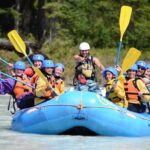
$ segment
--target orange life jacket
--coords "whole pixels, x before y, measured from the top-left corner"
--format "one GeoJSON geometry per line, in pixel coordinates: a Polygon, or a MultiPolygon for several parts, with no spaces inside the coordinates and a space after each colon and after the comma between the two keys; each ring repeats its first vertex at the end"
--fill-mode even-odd
{"type": "Polygon", "coordinates": [[[56,81],[54,76],[52,74],[49,79],[48,77],[48,80],[52,87],[55,88],[55,83],[56,81]]]}
{"type": "Polygon", "coordinates": [[[55,78],[52,74],[48,79],[49,82],[52,87],[53,88],[59,93],[57,94],[62,94],[64,91],[64,83],[62,79],[60,78],[56,79],[58,78],[55,78]]]}
{"type": "Polygon", "coordinates": [[[31,79],[31,83],[32,85],[35,84],[38,79],[38,74],[35,73],[32,77],[31,79]]]}
{"type": "Polygon", "coordinates": [[[139,90],[137,86],[136,85],[137,79],[132,80],[134,79],[132,79],[128,79],[130,80],[126,80],[124,83],[124,86],[126,94],[126,99],[131,103],[139,103],[140,104],[139,98],[138,95],[139,90]],[[133,94],[128,94],[130,93],[135,93],[133,94]]]}
{"type": "Polygon", "coordinates": [[[56,79],[55,85],[55,89],[57,89],[58,90],[60,94],[64,92],[64,82],[61,78],[57,80],[56,79]]]}
{"type": "MultiPolygon", "coordinates": [[[[14,87],[13,91],[15,95],[16,100],[17,99],[25,94],[25,93],[32,92],[32,88],[17,81],[14,87]]],[[[17,77],[17,79],[29,84],[30,84],[30,82],[26,75],[24,73],[23,77],[17,77]]]]}

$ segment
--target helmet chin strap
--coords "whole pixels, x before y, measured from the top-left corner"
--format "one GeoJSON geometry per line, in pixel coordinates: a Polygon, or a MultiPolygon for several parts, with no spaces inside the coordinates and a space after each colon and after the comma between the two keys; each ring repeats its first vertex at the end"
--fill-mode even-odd
{"type": "Polygon", "coordinates": [[[18,77],[19,77],[23,79],[23,74],[16,74],[15,72],[17,78],[18,77]]]}
{"type": "Polygon", "coordinates": [[[62,76],[58,73],[55,73],[55,77],[59,77],[58,78],[62,76]]]}
{"type": "Polygon", "coordinates": [[[45,72],[47,76],[51,76],[52,74],[53,73],[49,73],[45,72]]]}

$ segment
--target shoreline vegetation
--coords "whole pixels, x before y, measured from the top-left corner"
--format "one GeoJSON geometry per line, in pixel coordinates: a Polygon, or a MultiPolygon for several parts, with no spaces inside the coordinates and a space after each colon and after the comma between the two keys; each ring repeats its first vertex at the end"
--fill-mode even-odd
{"type": "MultiPolygon", "coordinates": [[[[54,61],[54,63],[60,62],[64,64],[65,65],[65,69],[64,76],[67,87],[72,85],[72,81],[74,74],[75,60],[74,62],[73,56],[74,54],[78,54],[79,52],[79,51],[78,47],[62,48],[63,49],[59,48],[52,49],[49,47],[43,47],[42,49],[37,52],[33,52],[36,53],[41,53],[45,55],[48,58],[54,61]]],[[[116,48],[112,48],[96,49],[91,47],[90,54],[98,58],[105,67],[110,66],[114,66],[115,64],[116,57],[117,53],[117,46],[116,48]]],[[[23,56],[22,55],[18,55],[15,51],[0,50],[0,55],[2,58],[10,63],[13,63],[18,60],[22,60],[25,61],[28,66],[30,66],[23,56]]],[[[150,62],[150,58],[149,51],[143,50],[145,51],[141,51],[142,53],[141,57],[138,59],[143,60],[149,63],[150,62]]],[[[122,62],[129,48],[122,48],[121,50],[121,54],[119,62],[120,67],[122,62]]],[[[0,70],[5,72],[8,73],[8,66],[0,62],[0,70]]],[[[103,80],[101,76],[101,72],[100,71],[96,69],[97,75],[98,80],[101,85],[103,82],[103,80]]],[[[30,57],[32,58],[32,54],[30,57]]]]}

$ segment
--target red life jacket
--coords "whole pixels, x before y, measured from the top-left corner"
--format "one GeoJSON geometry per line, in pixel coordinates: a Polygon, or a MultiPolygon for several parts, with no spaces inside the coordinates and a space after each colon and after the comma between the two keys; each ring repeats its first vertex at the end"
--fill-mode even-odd
{"type": "Polygon", "coordinates": [[[27,67],[29,68],[26,68],[24,72],[27,76],[27,77],[31,78],[35,73],[33,69],[31,67],[27,67]]]}

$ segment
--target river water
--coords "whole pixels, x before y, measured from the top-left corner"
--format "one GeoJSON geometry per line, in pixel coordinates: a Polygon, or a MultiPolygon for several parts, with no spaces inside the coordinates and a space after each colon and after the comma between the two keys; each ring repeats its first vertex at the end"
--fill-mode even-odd
{"type": "Polygon", "coordinates": [[[99,149],[106,150],[150,150],[150,137],[140,137],[135,138],[127,137],[114,137],[94,136],[80,136],[60,135],[45,135],[29,134],[25,134],[12,131],[10,127],[12,115],[7,111],[7,107],[9,99],[9,96],[0,96],[0,150],[101,150],[99,149]]]}

